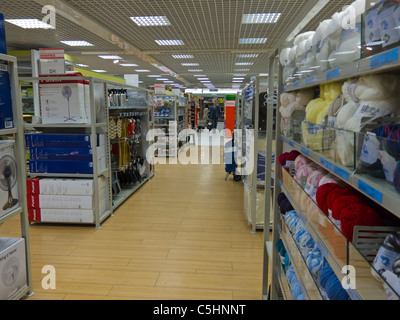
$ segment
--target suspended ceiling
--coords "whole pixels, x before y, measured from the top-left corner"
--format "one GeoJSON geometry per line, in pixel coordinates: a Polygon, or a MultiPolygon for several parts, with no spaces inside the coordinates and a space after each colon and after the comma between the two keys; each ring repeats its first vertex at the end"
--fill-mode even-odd
{"type": "MultiPolygon", "coordinates": [[[[0,0],[0,11],[4,14],[6,19],[31,18],[43,19],[42,9],[44,5],[53,5],[57,10],[55,29],[23,29],[6,22],[6,34],[9,47],[20,49],[34,49],[50,47],[65,48],[67,53],[81,60],[91,70],[104,69],[109,74],[121,77],[128,73],[135,73],[137,69],[150,70],[140,74],[139,78],[146,86],[154,84],[155,80],[147,75],[158,75],[180,84],[184,84],[194,87],[204,87],[195,76],[206,75],[215,87],[232,87],[232,80],[235,75],[245,76],[244,83],[252,76],[268,72],[268,60],[271,51],[277,47],[294,23],[307,13],[317,1],[307,0],[168,0],[161,1],[144,0],[0,0]],[[278,12],[282,14],[276,24],[242,24],[242,14],[278,12]],[[165,15],[172,25],[146,27],[137,25],[129,18],[133,16],[165,15]],[[115,54],[123,58],[119,63],[136,63],[138,67],[123,67],[113,61],[99,58],[98,54],[115,54]],[[60,40],[85,40],[95,45],[90,47],[70,47],[61,43],[60,40]],[[156,39],[178,39],[183,41],[184,45],[176,46],[161,46],[156,43],[156,39]],[[268,38],[264,44],[239,44],[239,38],[268,38]],[[194,56],[189,59],[174,59],[172,54],[186,54],[194,56]],[[259,55],[254,58],[240,58],[239,53],[254,53],[259,55]],[[198,63],[198,66],[182,66],[182,63],[198,63]],[[239,62],[249,62],[253,65],[235,65],[239,62]]],[[[315,30],[320,21],[329,17],[344,6],[353,2],[347,0],[327,1],[324,8],[301,31],[315,30]]]]}

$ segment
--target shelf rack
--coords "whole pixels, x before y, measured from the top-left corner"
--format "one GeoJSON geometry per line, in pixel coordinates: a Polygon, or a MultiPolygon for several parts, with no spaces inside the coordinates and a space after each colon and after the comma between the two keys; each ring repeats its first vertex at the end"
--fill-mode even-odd
{"type": "MultiPolygon", "coordinates": [[[[164,131],[165,135],[163,137],[164,139],[168,139],[168,142],[162,143],[166,148],[157,147],[156,156],[159,157],[171,157],[176,158],[178,155],[178,151],[181,141],[178,141],[178,137],[184,139],[178,135],[183,130],[187,129],[187,125],[186,121],[187,117],[187,100],[186,96],[154,94],[153,114],[152,121],[154,123],[154,127],[164,131]],[[164,102],[172,101],[172,104],[168,106],[171,110],[171,116],[167,117],[155,116],[164,106],[164,102]],[[176,142],[176,144],[168,143],[171,136],[176,142]],[[177,132],[170,132],[170,126],[173,131],[177,132]],[[162,102],[162,105],[159,105],[158,102],[162,102]]],[[[156,142],[162,137],[158,136],[156,142]]]]}
{"type": "Polygon", "coordinates": [[[20,226],[21,236],[25,242],[26,274],[27,286],[21,289],[16,296],[13,297],[14,300],[19,300],[33,295],[31,263],[30,254],[30,247],[29,226],[27,205],[25,200],[26,194],[26,185],[25,156],[25,142],[23,126],[23,116],[21,94],[19,83],[17,60],[16,58],[8,55],[0,54],[0,61],[7,64],[8,70],[10,76],[11,92],[12,106],[14,125],[14,129],[8,129],[0,130],[0,136],[7,139],[11,134],[15,143],[15,155],[18,171],[18,178],[17,182],[18,186],[18,195],[19,203],[18,207],[0,218],[0,225],[17,216],[20,216],[20,226]]]}
{"type": "MultiPolygon", "coordinates": [[[[144,89],[115,82],[89,77],[79,77],[79,80],[85,81],[89,83],[90,101],[91,122],[86,124],[35,124],[27,123],[21,124],[26,133],[37,131],[47,133],[75,133],[90,134],[92,143],[93,159],[97,159],[97,150],[96,145],[98,133],[105,134],[106,160],[106,168],[99,168],[97,161],[93,161],[93,174],[70,174],[48,173],[25,173],[30,177],[39,177],[80,178],[93,179],[93,186],[95,191],[93,195],[94,199],[93,201],[95,206],[94,211],[93,223],[72,223],[75,224],[95,225],[96,229],[100,228],[102,223],[115,212],[120,205],[137,191],[143,184],[151,179],[156,174],[153,166],[146,162],[146,179],[138,183],[133,185],[128,189],[124,189],[122,193],[113,197],[112,190],[112,181],[110,139],[109,127],[110,123],[110,113],[123,114],[127,114],[139,110],[145,114],[145,123],[143,127],[146,132],[154,127],[149,120],[152,109],[152,96],[149,101],[152,92],[144,89]],[[146,96],[146,104],[144,105],[118,107],[111,107],[109,102],[108,93],[110,88],[122,88],[138,92],[144,92],[146,96]],[[100,212],[99,204],[98,181],[99,177],[105,177],[107,184],[106,208],[104,212],[100,212]]],[[[47,78],[29,77],[19,79],[23,83],[37,83],[47,78]]],[[[76,80],[76,77],[66,77],[52,77],[51,81],[63,80],[67,81],[76,80]]],[[[142,140],[144,150],[146,150],[150,141],[146,142],[146,133],[139,136],[142,140]]],[[[58,222],[32,222],[35,223],[52,223],[71,224],[64,222],[58,222]]],[[[40,107],[37,107],[35,116],[40,117],[40,107]]]]}
{"type": "MultiPolygon", "coordinates": [[[[373,278],[371,274],[372,265],[357,247],[356,243],[349,242],[321,210],[321,216],[327,218],[324,222],[345,249],[343,254],[338,251],[321,231],[318,225],[312,222],[307,212],[303,212],[302,209],[294,198],[292,192],[285,181],[284,172],[277,161],[275,167],[276,176],[275,185],[275,194],[273,206],[274,226],[271,240],[269,233],[264,235],[264,244],[263,299],[290,299],[287,289],[279,255],[275,246],[279,238],[284,240],[285,248],[292,256],[295,251],[288,242],[288,238],[284,233],[285,228],[277,203],[277,196],[281,191],[285,194],[323,254],[325,258],[338,278],[342,279],[344,275],[342,268],[348,265],[355,265],[358,271],[357,278],[357,289],[350,288],[346,290],[352,300],[368,300],[387,299],[382,283],[373,278]],[[269,275],[272,282],[267,281],[269,275]],[[271,266],[271,274],[268,272],[271,266]]],[[[280,134],[281,115],[277,112],[276,131],[276,155],[292,150],[296,150],[364,195],[392,213],[395,217],[400,218],[400,196],[392,185],[383,180],[379,180],[358,172],[355,168],[346,167],[327,158],[322,154],[308,147],[302,143],[286,137],[280,134]]],[[[270,74],[278,74],[279,79],[278,96],[283,92],[288,92],[315,87],[321,84],[339,81],[366,75],[398,70],[400,66],[399,48],[395,48],[354,62],[346,65],[301,79],[289,85],[283,86],[282,69],[278,61],[278,52],[271,56],[269,64],[270,74]]],[[[296,274],[303,287],[305,293],[310,298],[310,290],[303,284],[312,282],[303,280],[302,273],[307,272],[307,268],[295,259],[291,263],[296,266],[297,270],[296,274]]],[[[387,232],[399,229],[395,227],[386,227],[387,232]]],[[[292,179],[292,183],[296,183],[288,174],[287,180],[292,179]]],[[[267,128],[272,125],[269,118],[267,128]]]]}

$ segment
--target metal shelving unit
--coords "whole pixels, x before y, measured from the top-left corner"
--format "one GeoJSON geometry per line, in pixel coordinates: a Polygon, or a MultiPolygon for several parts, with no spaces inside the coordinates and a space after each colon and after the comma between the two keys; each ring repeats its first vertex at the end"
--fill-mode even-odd
{"type": "Polygon", "coordinates": [[[17,168],[18,172],[17,176],[18,192],[18,207],[0,218],[0,225],[19,215],[20,219],[21,235],[25,242],[26,276],[26,287],[20,288],[12,298],[16,300],[22,299],[33,295],[31,264],[30,253],[30,242],[29,231],[28,212],[25,197],[26,199],[26,181],[25,158],[25,143],[23,125],[23,114],[21,100],[21,93],[19,85],[19,81],[17,63],[17,59],[8,55],[0,54],[0,62],[5,63],[8,69],[10,77],[11,90],[12,108],[13,113],[14,129],[10,129],[0,130],[0,135],[2,139],[9,140],[11,134],[13,135],[12,140],[14,141],[15,159],[17,163],[17,168]]]}
{"type": "MultiPolygon", "coordinates": [[[[363,254],[356,241],[348,241],[345,237],[329,218],[322,212],[314,201],[315,210],[307,209],[314,212],[321,212],[323,223],[315,223],[309,213],[303,209],[294,196],[294,189],[298,192],[304,192],[297,183],[281,167],[277,161],[275,165],[276,178],[273,205],[274,226],[271,240],[269,233],[265,235],[263,297],[273,299],[288,298],[287,289],[283,280],[284,275],[278,270],[282,268],[280,258],[275,245],[279,239],[283,240],[286,250],[292,257],[291,262],[307,299],[319,299],[319,295],[312,297],[313,289],[308,288],[313,280],[304,280],[303,274],[309,269],[297,259],[293,257],[295,251],[293,245],[285,232],[285,225],[276,203],[278,194],[283,192],[291,203],[300,218],[339,280],[343,278],[343,268],[349,265],[355,265],[358,271],[357,278],[357,287],[345,289],[352,300],[369,300],[388,299],[383,287],[384,279],[380,282],[373,278],[371,274],[372,264],[363,254]],[[335,245],[331,242],[336,239],[335,245]],[[270,276],[271,282],[267,281],[270,276]],[[325,225],[324,229],[320,225],[325,225]]],[[[379,205],[392,213],[395,217],[400,218],[400,195],[391,184],[383,180],[377,179],[364,174],[358,173],[355,167],[346,167],[328,158],[323,154],[308,147],[303,143],[284,136],[280,134],[281,115],[277,112],[276,131],[276,154],[278,155],[290,150],[296,150],[364,195],[379,205]]],[[[283,86],[282,68],[275,59],[277,52],[270,60],[270,75],[273,71],[273,66],[278,71],[279,81],[278,94],[314,87],[326,83],[373,74],[399,70],[400,66],[399,48],[395,48],[322,73],[298,80],[289,85],[283,86]]],[[[371,228],[373,233],[390,232],[399,229],[391,226],[371,228]]],[[[272,125],[268,119],[268,125],[272,125]]]]}
{"type": "Polygon", "coordinates": [[[183,96],[164,95],[154,94],[153,116],[152,120],[154,124],[154,127],[164,132],[164,134],[158,134],[156,138],[155,145],[157,149],[156,157],[170,157],[176,158],[178,155],[178,151],[180,144],[188,138],[179,134],[182,130],[186,129],[187,125],[186,121],[187,117],[187,98],[183,96]],[[169,117],[159,115],[160,110],[165,107],[165,103],[167,103],[166,107],[170,108],[171,112],[169,117]]]}

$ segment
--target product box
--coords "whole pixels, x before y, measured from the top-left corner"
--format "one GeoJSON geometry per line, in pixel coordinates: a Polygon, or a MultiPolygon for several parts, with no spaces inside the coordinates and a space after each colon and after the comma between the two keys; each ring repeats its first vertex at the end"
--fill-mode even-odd
{"type": "MultiPolygon", "coordinates": [[[[87,86],[83,80],[79,80],[78,74],[66,74],[65,77],[77,76],[77,80],[53,81],[49,80],[41,81],[39,82],[40,102],[42,121],[43,124],[62,124],[66,123],[79,124],[83,124],[88,123],[88,118],[86,113],[85,98],[85,86],[87,86]]],[[[58,75],[58,77],[62,77],[65,75],[58,75]]]]}
{"type": "Polygon", "coordinates": [[[18,175],[17,164],[15,158],[15,145],[14,141],[5,141],[0,141],[0,217],[10,212],[18,207],[19,203],[18,196],[19,198],[18,187],[18,175]]]}
{"type": "Polygon", "coordinates": [[[4,16],[1,12],[0,14],[0,54],[7,54],[6,36],[5,27],[5,21],[4,16]]]}
{"type": "Polygon", "coordinates": [[[29,222],[54,222],[77,223],[94,223],[94,210],[76,209],[47,209],[33,208],[29,208],[28,211],[29,222]]]}
{"type": "Polygon", "coordinates": [[[30,160],[64,160],[85,161],[93,161],[92,149],[86,148],[30,148],[29,152],[30,154],[30,160]]]}
{"type": "Polygon", "coordinates": [[[93,174],[93,162],[83,161],[79,161],[43,160],[29,160],[29,167],[30,173],[43,173],[76,174],[93,174]]]}
{"type": "Polygon", "coordinates": [[[26,255],[25,240],[22,238],[0,238],[0,274],[2,275],[0,279],[0,300],[12,300],[17,298],[28,287],[27,282],[26,255]]]}
{"type": "Polygon", "coordinates": [[[1,109],[0,116],[0,129],[10,129],[14,127],[13,119],[13,115],[12,102],[11,93],[10,78],[8,70],[8,65],[0,62],[0,111],[1,109]]]}
{"type": "Polygon", "coordinates": [[[27,204],[28,208],[53,209],[87,209],[91,210],[94,208],[93,197],[91,196],[87,196],[61,195],[51,195],[31,194],[27,194],[27,204]]]}
{"type": "Polygon", "coordinates": [[[31,178],[27,180],[27,193],[30,194],[57,195],[93,195],[93,179],[67,179],[45,178],[31,178]]]}
{"type": "Polygon", "coordinates": [[[26,142],[26,147],[31,148],[91,148],[91,135],[87,134],[25,134],[26,142]]]}

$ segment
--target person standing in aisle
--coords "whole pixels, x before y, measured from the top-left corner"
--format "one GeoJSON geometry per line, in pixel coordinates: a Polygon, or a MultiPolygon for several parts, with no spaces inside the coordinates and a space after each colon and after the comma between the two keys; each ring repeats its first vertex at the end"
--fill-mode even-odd
{"type": "Polygon", "coordinates": [[[216,99],[213,99],[213,104],[210,109],[210,114],[209,118],[211,119],[212,124],[211,129],[217,129],[218,120],[220,120],[221,114],[219,106],[216,99]]]}

